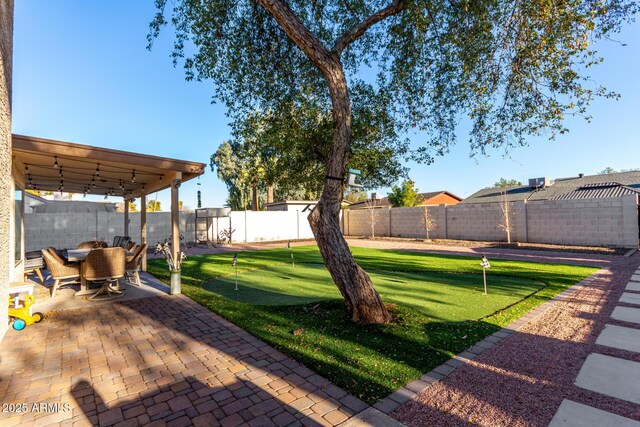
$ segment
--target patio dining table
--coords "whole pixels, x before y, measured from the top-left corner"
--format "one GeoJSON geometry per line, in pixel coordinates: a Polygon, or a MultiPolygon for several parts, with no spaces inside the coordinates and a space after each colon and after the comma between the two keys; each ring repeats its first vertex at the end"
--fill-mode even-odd
{"type": "MultiPolygon", "coordinates": [[[[67,252],[67,257],[68,261],[80,263],[80,291],[76,292],[74,296],[82,296],[91,295],[99,291],[99,289],[90,289],[87,282],[82,273],[82,264],[86,259],[88,255],[93,249],[68,249],[67,252]]],[[[129,256],[134,253],[126,250],[126,255],[129,256]]]]}

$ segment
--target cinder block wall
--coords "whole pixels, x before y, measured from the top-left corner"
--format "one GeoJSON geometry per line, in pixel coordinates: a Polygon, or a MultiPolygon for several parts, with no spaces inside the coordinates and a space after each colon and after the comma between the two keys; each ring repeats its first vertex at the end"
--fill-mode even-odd
{"type": "MultiPolygon", "coordinates": [[[[349,235],[356,236],[371,236],[372,231],[371,226],[371,214],[370,210],[364,209],[359,210],[350,210],[347,215],[347,222],[346,227],[349,235]]],[[[374,236],[389,236],[389,208],[381,208],[379,209],[374,209],[373,221],[374,225],[374,236]]]]}
{"type": "MultiPolygon", "coordinates": [[[[48,214],[25,214],[25,241],[26,251],[38,250],[51,246],[61,249],[75,248],[81,242],[97,239],[112,243],[115,236],[124,235],[124,213],[111,213],[99,212],[97,213],[48,214]]],[[[147,212],[147,241],[150,247],[158,243],[170,238],[171,216],[170,212],[147,212]]],[[[129,234],[133,241],[140,243],[140,213],[129,213],[129,234]]],[[[180,233],[184,235],[187,241],[193,240],[193,221],[187,228],[187,219],[189,214],[181,213],[180,218],[180,233]]]]}
{"type": "Polygon", "coordinates": [[[531,242],[584,245],[633,247],[638,245],[638,224],[637,203],[635,195],[623,197],[577,200],[540,201],[527,203],[528,225],[528,237],[531,242]]]}
{"type": "Polygon", "coordinates": [[[8,329],[8,306],[6,302],[8,298],[8,285],[11,279],[13,261],[13,248],[11,244],[11,236],[13,228],[11,221],[11,208],[13,204],[13,184],[11,170],[11,98],[12,64],[13,18],[13,0],[0,0],[0,303],[0,341],[8,329]]]}
{"type": "MultiPolygon", "coordinates": [[[[25,214],[25,241],[26,251],[35,251],[51,246],[61,249],[75,248],[81,242],[97,239],[112,243],[115,236],[124,235],[124,213],[98,213],[52,214],[25,214]]],[[[233,242],[249,242],[314,238],[307,219],[308,214],[295,211],[275,211],[245,212],[231,212],[231,224],[234,229],[233,242]]],[[[147,212],[147,241],[150,247],[170,237],[171,217],[170,212],[147,212]]],[[[180,232],[187,242],[195,241],[195,213],[181,213],[179,222],[180,232]]],[[[129,236],[136,242],[140,243],[140,213],[129,213],[129,236]]],[[[219,230],[229,227],[229,218],[219,218],[217,231],[213,220],[210,236],[215,236],[219,230]]]]}
{"type": "MultiPolygon", "coordinates": [[[[448,238],[452,239],[498,241],[507,241],[507,233],[499,226],[504,222],[502,210],[499,203],[481,203],[479,204],[461,204],[447,207],[447,220],[448,238]]],[[[509,207],[512,235],[512,242],[517,234],[517,216],[523,213],[516,210],[515,203],[510,203],[509,207]]]]}
{"type": "MultiPolygon", "coordinates": [[[[425,207],[400,208],[394,208],[390,210],[391,220],[391,236],[402,237],[408,237],[422,239],[426,238],[426,231],[424,219],[425,217],[425,207]]],[[[435,205],[433,206],[426,206],[428,218],[433,223],[433,227],[429,232],[429,238],[445,238],[446,233],[445,210],[445,205],[435,205]]]]}
{"type": "MultiPolygon", "coordinates": [[[[638,200],[635,195],[621,197],[578,200],[535,201],[526,203],[522,201],[510,203],[509,210],[511,221],[511,242],[527,242],[578,245],[637,247],[639,231],[638,218],[638,200]]],[[[500,226],[504,221],[501,207],[499,203],[443,205],[429,207],[429,215],[436,220],[436,229],[430,233],[430,238],[444,238],[470,240],[507,241],[506,231],[500,226]]],[[[376,224],[376,235],[416,238],[425,238],[422,207],[404,208],[381,209],[376,224]]],[[[370,223],[368,210],[353,210],[344,214],[343,229],[346,235],[357,236],[371,236],[370,223]]]]}

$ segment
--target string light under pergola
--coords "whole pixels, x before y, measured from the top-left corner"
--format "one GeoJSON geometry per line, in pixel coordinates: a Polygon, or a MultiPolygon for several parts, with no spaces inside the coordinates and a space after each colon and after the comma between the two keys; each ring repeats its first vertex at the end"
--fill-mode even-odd
{"type": "MultiPolygon", "coordinates": [[[[27,187],[34,190],[38,190],[37,181],[46,187],[54,187],[57,183],[57,188],[61,193],[66,188],[72,192],[81,192],[85,196],[90,193],[106,190],[105,198],[116,195],[116,188],[120,189],[119,194],[133,196],[133,189],[126,186],[126,181],[121,178],[109,177],[110,174],[127,172],[131,171],[130,183],[135,183],[138,175],[142,175],[146,182],[148,178],[157,177],[160,181],[164,180],[162,174],[115,166],[96,163],[95,168],[90,165],[84,166],[71,166],[67,164],[63,165],[60,161],[65,160],[77,161],[77,159],[55,155],[53,159],[53,164],[29,163],[24,164],[27,181],[27,187]],[[51,176],[37,174],[37,170],[57,170],[59,181],[51,176]],[[87,177],[91,172],[91,182],[81,179],[87,177]]],[[[145,182],[141,182],[141,189],[145,192],[145,182]]]]}

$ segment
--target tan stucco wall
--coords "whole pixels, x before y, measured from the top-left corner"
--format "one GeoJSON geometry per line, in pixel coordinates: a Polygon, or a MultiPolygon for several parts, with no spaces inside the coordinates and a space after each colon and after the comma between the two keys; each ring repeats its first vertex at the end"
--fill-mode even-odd
{"type": "Polygon", "coordinates": [[[11,177],[11,98],[13,23],[13,0],[0,0],[0,339],[5,335],[7,328],[7,292],[8,284],[11,278],[13,267],[13,248],[11,244],[11,237],[13,226],[11,222],[11,208],[13,204],[13,183],[11,177]]]}

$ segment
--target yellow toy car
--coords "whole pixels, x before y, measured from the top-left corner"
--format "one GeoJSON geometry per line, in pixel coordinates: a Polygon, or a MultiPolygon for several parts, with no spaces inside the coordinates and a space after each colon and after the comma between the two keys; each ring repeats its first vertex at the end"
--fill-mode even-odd
{"type": "Polygon", "coordinates": [[[24,301],[24,304],[20,304],[19,297],[9,298],[9,317],[14,319],[12,326],[16,330],[22,330],[27,326],[42,321],[44,317],[42,313],[38,312],[31,314],[30,311],[30,307],[35,301],[35,297],[32,295],[27,295],[24,301]]]}

